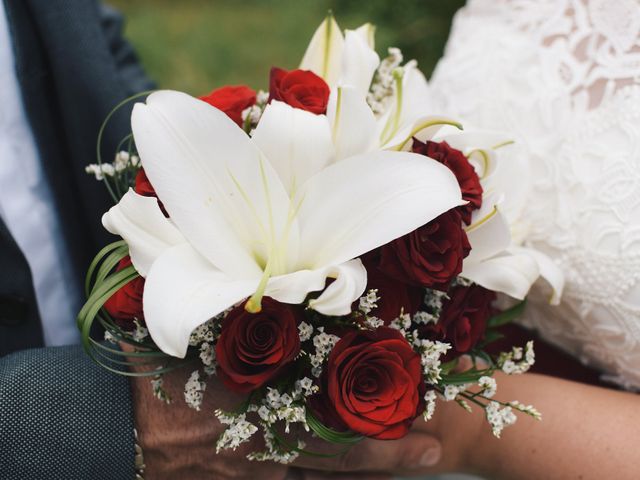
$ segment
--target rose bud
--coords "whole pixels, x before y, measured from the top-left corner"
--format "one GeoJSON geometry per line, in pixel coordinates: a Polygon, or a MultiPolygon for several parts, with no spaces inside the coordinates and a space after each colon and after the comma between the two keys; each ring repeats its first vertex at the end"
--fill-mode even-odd
{"type": "Polygon", "coordinates": [[[449,299],[443,306],[438,325],[446,340],[452,344],[455,351],[461,354],[470,351],[484,336],[489,318],[493,313],[492,304],[496,298],[496,293],[478,285],[473,285],[468,287],[461,286],[455,287],[449,292],[449,299]]]}
{"type": "Polygon", "coordinates": [[[273,66],[270,73],[269,101],[274,100],[281,101],[293,107],[308,111],[317,114],[322,114],[326,113],[330,91],[329,87],[323,79],[310,71],[302,70],[294,70],[289,72],[273,66]]]}
{"type": "Polygon", "coordinates": [[[370,312],[370,315],[378,318],[384,321],[387,325],[404,313],[412,315],[418,311],[423,302],[424,294],[424,289],[401,282],[389,276],[376,267],[376,260],[370,260],[371,257],[367,255],[361,258],[367,271],[367,284],[366,291],[376,288],[378,298],[377,307],[370,312]]]}
{"type": "Polygon", "coordinates": [[[222,111],[237,124],[242,128],[242,112],[247,108],[253,106],[256,102],[256,92],[247,86],[239,85],[241,86],[225,86],[217,89],[206,95],[199,98],[222,111]]]}
{"type": "Polygon", "coordinates": [[[436,142],[428,141],[424,143],[414,138],[412,152],[421,154],[438,161],[446,166],[453,172],[457,179],[462,193],[462,198],[470,203],[468,203],[457,208],[463,220],[468,226],[471,222],[472,211],[481,208],[483,191],[479,178],[474,168],[462,151],[453,148],[445,142],[436,142]]]}
{"type": "MultiPolygon", "coordinates": [[[[135,328],[134,319],[144,322],[143,305],[142,301],[145,281],[144,277],[137,277],[123,286],[117,291],[105,302],[104,307],[110,315],[120,327],[126,330],[131,330],[135,328]]],[[[130,257],[126,256],[118,264],[116,271],[120,271],[129,266],[132,265],[130,257]]]]}
{"type": "Polygon", "coordinates": [[[460,214],[453,208],[420,228],[381,247],[379,268],[388,275],[397,280],[414,285],[447,291],[451,282],[462,270],[463,259],[469,254],[471,247],[461,222],[460,214]]]}
{"type": "Polygon", "coordinates": [[[421,358],[397,330],[385,326],[374,330],[350,331],[333,348],[323,374],[323,391],[311,404],[325,411],[316,412],[321,418],[344,430],[350,430],[372,438],[388,440],[401,438],[407,434],[413,421],[424,409],[423,397],[426,390],[422,376],[421,358]]]}
{"type": "Polygon", "coordinates": [[[245,310],[244,305],[237,306],[223,319],[221,334],[216,345],[216,356],[218,363],[218,376],[229,389],[241,393],[246,393],[256,389],[278,376],[296,357],[300,351],[300,343],[297,324],[303,319],[303,309],[299,306],[280,303],[265,296],[262,301],[262,310],[258,313],[250,313],[245,310]]]}

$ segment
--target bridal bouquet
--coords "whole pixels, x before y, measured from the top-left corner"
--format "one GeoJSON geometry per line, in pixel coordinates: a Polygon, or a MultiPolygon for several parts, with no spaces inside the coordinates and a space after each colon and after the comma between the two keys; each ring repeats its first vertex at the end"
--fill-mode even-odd
{"type": "Polygon", "coordinates": [[[256,92],[245,86],[224,86],[199,99],[174,91],[156,91],[132,109],[132,133],[122,140],[114,162],[91,165],[86,170],[105,182],[116,203],[102,218],[106,230],[123,238],[102,250],[89,268],[86,284],[87,302],[77,318],[87,352],[102,366],[126,374],[148,374],[157,397],[170,402],[162,388],[162,374],[187,364],[194,366],[183,396],[189,406],[200,409],[208,376],[216,375],[227,389],[247,395],[235,411],[214,412],[226,428],[216,448],[234,448],[258,434],[264,437],[265,450],[250,454],[250,459],[288,462],[308,451],[300,437],[303,429],[329,442],[348,445],[367,437],[383,440],[403,437],[419,415],[429,421],[438,401],[455,401],[465,408],[482,408],[495,435],[516,420],[515,411],[539,417],[537,410],[516,401],[496,401],[495,370],[513,374],[525,372],[535,360],[531,344],[495,355],[486,347],[500,336],[498,328],[521,313],[528,290],[541,274],[552,284],[555,302],[562,288],[562,275],[544,255],[523,246],[517,205],[526,193],[518,178],[501,174],[501,165],[509,159],[509,142],[497,133],[464,130],[457,120],[433,115],[427,84],[414,61],[403,64],[402,54],[395,48],[381,62],[373,47],[373,27],[369,24],[343,34],[330,15],[315,32],[298,70],[271,69],[268,92],[256,92]],[[94,321],[105,327],[107,343],[93,339],[89,334],[94,321]],[[514,299],[501,312],[496,306],[497,293],[514,299]],[[135,351],[121,352],[116,342],[131,344],[135,351]]]}

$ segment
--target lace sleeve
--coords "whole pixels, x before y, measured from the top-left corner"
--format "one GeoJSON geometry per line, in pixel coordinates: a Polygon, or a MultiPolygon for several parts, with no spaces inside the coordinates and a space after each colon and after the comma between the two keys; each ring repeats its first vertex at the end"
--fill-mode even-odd
{"type": "Polygon", "coordinates": [[[471,0],[457,13],[445,54],[435,70],[430,87],[440,109],[479,127],[510,132],[516,142],[515,154],[523,156],[532,180],[529,202],[522,213],[529,225],[527,237],[532,245],[550,255],[566,273],[567,282],[561,307],[548,308],[543,294],[534,291],[525,323],[538,329],[543,337],[608,374],[609,378],[629,388],[640,389],[640,0],[471,0]]]}

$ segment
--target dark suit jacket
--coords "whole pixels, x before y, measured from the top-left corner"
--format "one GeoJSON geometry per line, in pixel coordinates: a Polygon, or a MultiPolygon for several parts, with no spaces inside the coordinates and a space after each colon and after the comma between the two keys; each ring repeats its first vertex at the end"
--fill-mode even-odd
{"type": "MultiPolygon", "coordinates": [[[[77,289],[92,257],[110,239],[100,224],[101,214],[109,208],[110,202],[103,187],[84,173],[85,164],[95,162],[95,143],[100,123],[117,103],[132,94],[152,87],[138,64],[133,51],[121,36],[121,18],[112,10],[100,6],[97,0],[3,0],[10,25],[18,77],[27,114],[54,197],[72,257],[60,261],[71,262],[76,273],[77,289]]],[[[42,334],[28,263],[0,219],[0,479],[133,479],[133,422],[128,381],[93,365],[79,347],[22,350],[42,346],[42,334]]],[[[117,143],[129,130],[129,111],[115,117],[104,139],[103,157],[109,159],[113,157],[117,143]]]]}

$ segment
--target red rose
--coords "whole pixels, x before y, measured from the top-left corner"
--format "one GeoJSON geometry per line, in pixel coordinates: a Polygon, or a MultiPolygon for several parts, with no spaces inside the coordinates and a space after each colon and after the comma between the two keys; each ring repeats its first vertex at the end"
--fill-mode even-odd
{"type": "MultiPolygon", "coordinates": [[[[126,284],[117,291],[105,302],[104,307],[118,325],[127,330],[134,329],[134,318],[144,323],[143,305],[142,301],[145,281],[144,277],[137,277],[126,284]]],[[[126,255],[119,263],[116,269],[118,271],[132,265],[130,257],[126,255]]]]}
{"type": "Polygon", "coordinates": [[[398,280],[414,285],[437,289],[444,291],[448,290],[450,283],[462,270],[463,259],[468,255],[471,249],[466,233],[463,229],[459,213],[454,209],[446,212],[420,228],[381,247],[379,268],[388,275],[398,280]]]}
{"type": "Polygon", "coordinates": [[[270,95],[269,100],[276,100],[281,101],[293,107],[308,111],[317,114],[322,114],[326,113],[330,91],[329,87],[323,79],[310,71],[300,70],[287,71],[273,66],[270,73],[270,95]]]}
{"type": "Polygon", "coordinates": [[[419,309],[423,301],[424,295],[424,290],[423,288],[410,285],[400,282],[389,276],[377,268],[377,261],[370,258],[369,254],[362,259],[367,271],[367,284],[366,291],[376,288],[378,297],[377,306],[370,314],[384,321],[387,325],[392,321],[400,316],[401,313],[415,314],[419,309]]]}
{"type": "Polygon", "coordinates": [[[489,317],[493,314],[492,304],[496,297],[496,293],[477,285],[467,287],[459,286],[452,289],[449,293],[449,299],[443,307],[437,327],[441,330],[446,340],[450,342],[458,353],[465,353],[472,349],[484,335],[489,317]]]}
{"type": "Polygon", "coordinates": [[[212,91],[210,94],[201,97],[199,98],[222,111],[237,124],[242,128],[242,112],[247,108],[253,106],[256,102],[256,92],[249,87],[240,85],[242,86],[225,86],[212,91]]]}
{"type": "Polygon", "coordinates": [[[412,151],[416,153],[422,154],[440,162],[446,166],[455,174],[462,192],[462,198],[470,203],[461,206],[457,208],[461,215],[464,222],[468,225],[471,223],[471,216],[473,211],[481,207],[483,190],[478,176],[474,168],[468,160],[466,156],[461,151],[451,147],[445,142],[436,142],[428,141],[424,143],[414,139],[412,151]]]}
{"type": "Polygon", "coordinates": [[[234,308],[222,322],[221,335],[216,346],[216,355],[218,363],[218,376],[228,388],[236,392],[246,393],[258,388],[281,373],[284,368],[293,361],[300,351],[300,343],[298,331],[298,324],[303,314],[300,307],[277,302],[270,298],[264,297],[262,303],[262,312],[255,314],[247,312],[243,305],[234,308]]]}
{"type": "MultiPolygon", "coordinates": [[[[158,198],[156,193],[147,176],[143,168],[140,168],[136,175],[134,191],[140,195],[149,197],[153,197],[158,198]]],[[[158,205],[167,219],[169,216],[164,206],[160,200],[158,200],[158,205]]]]}
{"type": "Polygon", "coordinates": [[[322,418],[339,419],[345,428],[376,439],[397,439],[406,435],[414,419],[420,414],[424,407],[423,397],[425,392],[420,356],[414,351],[406,340],[396,329],[382,327],[376,330],[350,331],[333,348],[323,375],[324,390],[321,401],[313,404],[329,409],[326,413],[318,412],[322,418]]]}

